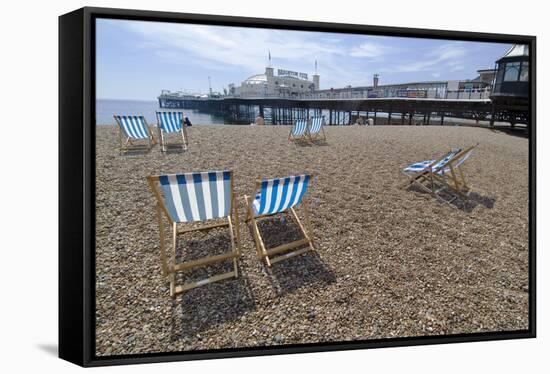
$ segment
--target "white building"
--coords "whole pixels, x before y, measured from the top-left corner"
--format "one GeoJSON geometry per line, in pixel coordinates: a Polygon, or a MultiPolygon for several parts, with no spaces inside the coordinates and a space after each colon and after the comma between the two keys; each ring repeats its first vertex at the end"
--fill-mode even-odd
{"type": "Polygon", "coordinates": [[[307,79],[309,74],[281,69],[277,69],[275,76],[275,68],[266,67],[265,73],[254,75],[246,79],[242,82],[241,86],[237,87],[233,84],[229,85],[229,94],[238,97],[267,97],[271,96],[286,97],[296,96],[303,93],[307,93],[319,90],[320,84],[320,77],[317,73],[312,76],[312,80],[307,79]]]}

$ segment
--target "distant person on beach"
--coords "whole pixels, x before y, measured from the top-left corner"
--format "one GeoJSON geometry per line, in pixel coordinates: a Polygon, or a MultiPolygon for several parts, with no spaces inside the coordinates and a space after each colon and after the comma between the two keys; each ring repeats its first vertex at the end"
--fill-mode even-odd
{"type": "Polygon", "coordinates": [[[265,122],[262,116],[260,115],[256,117],[255,121],[255,125],[261,126],[265,125],[265,122]]]}
{"type": "Polygon", "coordinates": [[[184,122],[187,127],[193,126],[192,125],[192,124],[188,117],[186,115],[184,118],[184,122]]]}

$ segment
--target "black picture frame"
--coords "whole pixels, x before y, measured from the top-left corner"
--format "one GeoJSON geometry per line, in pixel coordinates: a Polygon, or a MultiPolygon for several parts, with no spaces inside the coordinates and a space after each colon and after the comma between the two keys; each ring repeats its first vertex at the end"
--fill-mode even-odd
{"type": "Polygon", "coordinates": [[[527,338],[536,337],[536,136],[536,38],[532,36],[419,29],[303,21],[208,15],[136,10],[85,7],[59,17],[59,357],[82,366],[96,366],[281,354],[436,344],[527,338]],[[364,341],[287,345],[274,347],[227,349],[211,351],[173,352],[101,357],[95,356],[95,272],[94,214],[95,168],[95,22],[97,18],[193,23],[199,24],[317,31],[456,40],[519,43],[528,44],[530,49],[529,182],[529,330],[387,339],[364,341]]]}

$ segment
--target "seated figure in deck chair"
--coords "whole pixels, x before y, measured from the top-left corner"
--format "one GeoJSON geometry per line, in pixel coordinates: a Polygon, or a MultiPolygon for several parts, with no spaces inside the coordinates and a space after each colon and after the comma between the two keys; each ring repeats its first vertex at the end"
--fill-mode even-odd
{"type": "Polygon", "coordinates": [[[294,123],[293,127],[290,132],[289,136],[289,140],[298,141],[302,141],[307,140],[307,134],[308,120],[306,119],[299,119],[294,122],[294,123]]]}
{"type": "Polygon", "coordinates": [[[169,147],[180,147],[187,150],[188,143],[187,128],[183,113],[179,112],[156,112],[161,150],[165,153],[169,147]],[[168,143],[168,136],[173,133],[179,135],[181,134],[182,141],[178,142],[168,143]]]}
{"type": "Polygon", "coordinates": [[[455,149],[450,151],[438,160],[427,160],[411,164],[402,169],[402,173],[410,179],[404,184],[405,188],[415,184],[424,190],[437,196],[435,175],[443,170],[447,165],[456,155],[460,153],[461,149],[455,149]],[[426,186],[426,181],[429,186],[426,186]]]}
{"type": "Polygon", "coordinates": [[[310,140],[311,141],[319,140],[326,141],[326,136],[324,130],[324,116],[319,116],[321,117],[315,117],[311,118],[307,133],[310,140]]]}
{"type": "Polygon", "coordinates": [[[456,154],[438,173],[434,174],[434,179],[449,190],[465,200],[470,189],[467,183],[461,166],[472,154],[474,150],[479,144],[467,148],[456,154]]]}
{"type": "Polygon", "coordinates": [[[264,259],[268,267],[278,261],[298,255],[310,250],[314,250],[313,241],[310,224],[309,215],[303,198],[311,179],[311,175],[303,175],[257,181],[253,197],[244,196],[247,206],[247,221],[251,220],[252,224],[253,234],[256,242],[257,254],[260,259],[264,259]],[[296,241],[278,246],[270,249],[266,248],[260,233],[257,222],[260,219],[289,211],[294,219],[304,237],[296,241]],[[301,203],[306,221],[307,230],[300,220],[294,208],[301,203]],[[288,251],[292,249],[304,246],[308,246],[288,253],[288,251]],[[272,257],[283,252],[287,253],[272,257]]]}
{"type": "Polygon", "coordinates": [[[144,117],[142,116],[132,116],[114,115],[115,122],[117,123],[119,128],[120,148],[120,153],[135,150],[145,150],[150,151],[152,147],[156,142],[144,117]],[[146,140],[146,143],[142,142],[146,140]]]}
{"type": "Polygon", "coordinates": [[[169,277],[170,287],[170,294],[173,298],[177,294],[190,289],[232,277],[238,277],[237,259],[240,253],[240,239],[237,209],[234,199],[233,186],[233,175],[231,171],[217,171],[153,176],[147,177],[148,182],[157,200],[156,206],[160,236],[160,255],[163,275],[169,277]],[[207,230],[228,225],[231,242],[230,251],[222,254],[208,256],[198,259],[176,263],[177,239],[178,235],[200,230],[207,230]],[[233,260],[233,270],[229,272],[218,274],[199,281],[176,285],[176,274],[183,271],[229,260],[233,260]],[[167,256],[165,246],[165,234],[163,222],[163,216],[167,221],[171,229],[172,243],[172,248],[170,260],[167,256]],[[201,221],[209,221],[214,219],[218,220],[207,225],[177,230],[177,224],[194,223],[201,221]]]}

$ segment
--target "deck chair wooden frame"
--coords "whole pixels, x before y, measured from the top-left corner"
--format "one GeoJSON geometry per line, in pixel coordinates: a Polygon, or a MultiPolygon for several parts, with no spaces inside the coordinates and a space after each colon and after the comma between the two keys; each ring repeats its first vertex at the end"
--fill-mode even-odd
{"type": "Polygon", "coordinates": [[[173,299],[179,294],[195,288],[230,278],[238,278],[238,265],[237,261],[241,252],[241,246],[238,214],[234,191],[234,183],[233,174],[230,170],[230,181],[231,200],[230,215],[223,219],[224,222],[219,222],[208,224],[204,224],[198,227],[191,227],[178,230],[178,225],[185,225],[196,224],[196,222],[186,223],[182,223],[174,222],[168,210],[159,187],[159,176],[148,176],[147,181],[157,201],[156,208],[158,222],[159,226],[160,248],[160,255],[162,275],[168,278],[170,285],[170,295],[173,299]],[[177,263],[176,258],[177,241],[179,236],[196,231],[203,231],[228,226],[230,237],[230,251],[219,255],[208,256],[190,261],[177,263]],[[233,261],[233,270],[229,272],[214,275],[204,279],[179,285],[176,284],[176,275],[177,273],[194,269],[229,260],[233,261]],[[166,219],[170,228],[172,241],[171,246],[171,255],[166,254],[167,246],[163,221],[163,217],[166,219]]]}
{"type": "MultiPolygon", "coordinates": [[[[305,195],[299,205],[301,205],[306,222],[305,226],[301,221],[293,207],[287,210],[273,214],[255,215],[252,206],[255,195],[260,191],[262,180],[258,179],[255,185],[254,192],[251,196],[243,195],[247,209],[247,214],[246,223],[251,222],[253,234],[255,241],[258,259],[263,260],[269,268],[275,263],[293,257],[297,256],[309,251],[314,251],[314,239],[312,232],[309,213],[305,195]],[[273,248],[267,248],[261,235],[258,225],[259,221],[267,218],[286,213],[289,210],[294,222],[298,227],[304,238],[292,242],[283,244],[273,248]],[[293,249],[307,245],[307,247],[295,250],[293,249]]],[[[310,175],[310,184],[312,176],[310,175]]]]}
{"type": "Polygon", "coordinates": [[[453,157],[441,171],[433,174],[434,181],[440,184],[442,187],[447,189],[461,198],[465,200],[468,198],[468,194],[470,190],[462,168],[463,162],[470,156],[472,151],[480,144],[476,144],[463,150],[453,157]]]}
{"type": "Polygon", "coordinates": [[[130,116],[133,117],[138,117],[142,119],[144,124],[144,128],[147,132],[148,136],[146,139],[138,139],[134,138],[127,133],[119,119],[119,117],[124,117],[117,115],[113,115],[115,122],[118,126],[119,134],[119,153],[122,154],[131,151],[145,151],[149,152],[156,143],[156,141],[148,123],[147,122],[144,116],[130,116]]]}
{"type": "MultiPolygon", "coordinates": [[[[160,113],[169,113],[167,112],[160,112],[156,111],[158,135],[160,144],[162,152],[167,152],[171,148],[180,148],[185,150],[188,149],[188,139],[187,126],[182,112],[181,115],[181,126],[180,130],[168,133],[162,128],[161,124],[161,120],[159,116],[160,113]],[[181,142],[177,141],[169,142],[169,137],[177,137],[181,136],[181,142]]],[[[179,113],[181,112],[171,112],[174,113],[179,113]]]]}
{"type": "Polygon", "coordinates": [[[411,175],[404,172],[402,173],[410,179],[405,183],[403,184],[402,188],[407,188],[414,184],[422,189],[427,192],[437,196],[438,191],[437,188],[435,175],[447,165],[457,154],[461,153],[461,149],[458,150],[452,150],[448,152],[442,157],[438,159],[434,160],[426,161],[427,162],[424,168],[418,172],[411,175]],[[454,152],[450,159],[435,170],[434,169],[438,164],[442,163],[443,160],[451,154],[451,152],[454,152]],[[429,186],[428,188],[426,185],[426,181],[429,186]]]}
{"type": "Polygon", "coordinates": [[[307,135],[308,137],[311,142],[318,141],[326,141],[326,135],[324,129],[325,121],[324,116],[320,116],[322,117],[315,117],[311,118],[308,122],[308,126],[307,135]],[[321,123],[319,131],[312,133],[311,130],[314,118],[321,118],[321,123]]]}
{"type": "Polygon", "coordinates": [[[307,133],[309,125],[309,120],[307,119],[298,119],[296,120],[295,120],[291,129],[289,133],[288,139],[292,141],[304,142],[309,140],[308,134],[307,133]],[[298,121],[305,121],[304,129],[301,135],[296,135],[295,136],[294,131],[296,128],[298,121]]]}

